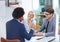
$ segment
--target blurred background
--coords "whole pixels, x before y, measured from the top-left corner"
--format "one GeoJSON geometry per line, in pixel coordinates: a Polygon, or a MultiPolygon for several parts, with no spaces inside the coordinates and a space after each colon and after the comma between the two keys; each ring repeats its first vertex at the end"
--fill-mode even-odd
{"type": "Polygon", "coordinates": [[[6,26],[5,28],[6,24],[7,21],[12,19],[12,14],[13,10],[17,7],[23,7],[25,11],[24,19],[25,18],[27,18],[28,12],[32,10],[35,12],[35,20],[37,21],[37,25],[38,24],[41,26],[45,18],[44,13],[43,13],[47,8],[52,7],[55,11],[55,13],[59,15],[59,30],[58,28],[59,32],[60,35],[60,0],[0,0],[0,37],[6,37],[6,26]]]}

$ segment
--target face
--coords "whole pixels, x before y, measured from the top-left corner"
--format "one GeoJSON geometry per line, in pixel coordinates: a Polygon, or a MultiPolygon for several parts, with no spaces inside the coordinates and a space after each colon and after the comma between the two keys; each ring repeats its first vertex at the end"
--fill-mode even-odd
{"type": "Polygon", "coordinates": [[[47,19],[50,19],[53,15],[47,12],[45,12],[45,15],[47,19]]]}
{"type": "Polygon", "coordinates": [[[29,12],[28,17],[28,19],[30,19],[34,18],[34,13],[33,12],[29,12]]]}

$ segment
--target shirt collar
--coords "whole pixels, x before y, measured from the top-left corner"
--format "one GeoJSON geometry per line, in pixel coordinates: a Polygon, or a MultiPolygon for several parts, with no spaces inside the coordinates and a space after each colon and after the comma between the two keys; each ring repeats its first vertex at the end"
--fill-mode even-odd
{"type": "Polygon", "coordinates": [[[19,23],[21,23],[20,20],[16,19],[19,23]]]}
{"type": "Polygon", "coordinates": [[[16,19],[18,22],[23,24],[23,22],[19,21],[21,20],[16,19]]]}

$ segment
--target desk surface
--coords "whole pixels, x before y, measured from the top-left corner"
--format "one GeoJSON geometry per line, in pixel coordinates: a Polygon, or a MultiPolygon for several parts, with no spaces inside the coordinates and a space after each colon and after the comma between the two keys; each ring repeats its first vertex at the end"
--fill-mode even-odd
{"type": "MultiPolygon", "coordinates": [[[[51,42],[59,42],[59,39],[58,40],[56,40],[57,38],[54,37],[43,37],[42,39],[37,40],[37,38],[39,38],[39,37],[32,37],[31,40],[28,41],[27,39],[26,42],[47,42],[53,39],[55,39],[52,41],[51,42]]],[[[41,38],[41,37],[40,38],[41,38]]]]}

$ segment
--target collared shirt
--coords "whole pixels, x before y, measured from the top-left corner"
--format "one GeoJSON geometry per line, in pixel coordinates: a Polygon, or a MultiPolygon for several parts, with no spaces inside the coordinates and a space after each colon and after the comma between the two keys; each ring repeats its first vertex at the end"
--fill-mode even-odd
{"type": "Polygon", "coordinates": [[[19,21],[21,20],[16,19],[19,23],[23,23],[19,21]]]}
{"type": "Polygon", "coordinates": [[[46,19],[42,25],[40,29],[41,30],[37,30],[40,32],[44,30],[45,29],[46,29],[48,21],[49,21],[49,24],[47,29],[47,33],[44,33],[44,36],[54,36],[55,34],[56,22],[56,17],[54,16],[49,20],[46,19]]]}
{"type": "Polygon", "coordinates": [[[21,23],[20,20],[16,19],[19,23],[21,23]]]}

